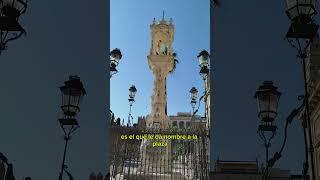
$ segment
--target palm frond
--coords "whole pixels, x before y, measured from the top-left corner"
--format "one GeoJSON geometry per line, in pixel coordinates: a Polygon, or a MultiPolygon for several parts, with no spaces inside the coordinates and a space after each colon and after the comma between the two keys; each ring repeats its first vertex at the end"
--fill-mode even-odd
{"type": "Polygon", "coordinates": [[[177,57],[177,53],[175,52],[171,55],[173,55],[173,57],[177,57]]]}
{"type": "Polygon", "coordinates": [[[172,54],[174,58],[173,67],[171,71],[169,71],[169,73],[173,73],[174,72],[176,68],[176,64],[180,63],[179,62],[179,60],[175,57],[177,57],[177,53],[175,52],[172,54]]]}

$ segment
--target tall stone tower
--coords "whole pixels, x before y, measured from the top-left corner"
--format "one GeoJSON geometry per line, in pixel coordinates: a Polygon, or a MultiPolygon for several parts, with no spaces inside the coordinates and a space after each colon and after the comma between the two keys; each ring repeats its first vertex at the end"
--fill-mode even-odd
{"type": "Polygon", "coordinates": [[[147,127],[163,128],[167,128],[169,125],[169,118],[167,115],[167,111],[166,109],[167,105],[166,82],[166,78],[169,72],[173,69],[174,65],[174,61],[173,50],[172,46],[174,38],[174,28],[171,17],[169,23],[167,23],[163,17],[161,21],[156,23],[155,18],[150,26],[152,39],[151,40],[151,47],[149,55],[147,56],[148,60],[149,67],[154,75],[154,86],[152,98],[152,109],[146,121],[147,127]]]}
{"type": "MultiPolygon", "coordinates": [[[[174,59],[172,45],[174,36],[174,27],[171,18],[168,24],[163,17],[161,21],[156,23],[155,18],[150,26],[151,32],[151,47],[149,55],[147,56],[148,60],[149,67],[154,75],[154,86],[152,98],[152,108],[151,113],[147,116],[146,120],[146,124],[147,128],[165,129],[169,127],[169,118],[167,115],[167,105],[166,82],[166,78],[169,72],[173,71],[174,65],[174,59]]],[[[143,140],[140,149],[142,159],[142,169],[144,172],[146,168],[148,173],[169,173],[171,170],[171,143],[166,140],[156,140],[159,141],[166,142],[168,146],[164,147],[152,147],[154,140],[143,140]]]]}

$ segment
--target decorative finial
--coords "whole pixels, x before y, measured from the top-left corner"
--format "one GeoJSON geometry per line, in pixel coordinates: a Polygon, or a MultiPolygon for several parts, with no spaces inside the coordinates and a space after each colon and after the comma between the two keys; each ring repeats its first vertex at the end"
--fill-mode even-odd
{"type": "Polygon", "coordinates": [[[154,17],[153,19],[153,24],[157,23],[156,22],[156,19],[154,17]]]}
{"type": "Polygon", "coordinates": [[[173,20],[174,19],[170,18],[169,23],[172,24],[173,24],[173,20]]]}

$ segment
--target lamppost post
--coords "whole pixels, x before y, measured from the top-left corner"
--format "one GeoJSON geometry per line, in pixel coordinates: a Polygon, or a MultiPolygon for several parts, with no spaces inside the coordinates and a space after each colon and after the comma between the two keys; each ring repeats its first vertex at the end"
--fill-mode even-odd
{"type": "Polygon", "coordinates": [[[266,164],[265,173],[263,174],[268,174],[269,149],[271,146],[271,141],[274,137],[277,129],[277,126],[273,124],[274,121],[277,115],[278,104],[281,94],[277,89],[277,87],[273,86],[273,82],[271,81],[264,81],[263,83],[256,92],[254,97],[257,99],[258,111],[258,117],[260,120],[260,126],[259,124],[257,134],[258,132],[259,136],[263,142],[265,149],[266,153],[265,166],[266,164]]]}
{"type": "Polygon", "coordinates": [[[198,90],[194,87],[192,87],[189,92],[190,92],[191,103],[190,101],[192,108],[191,124],[191,125],[194,129],[195,125],[195,122],[194,117],[198,110],[200,105],[200,101],[199,99],[198,107],[195,111],[195,109],[197,102],[198,90]]]}
{"type": "Polygon", "coordinates": [[[132,106],[135,101],[135,95],[137,91],[136,87],[133,85],[129,88],[129,100],[128,98],[129,104],[129,109],[128,122],[128,126],[132,125],[131,124],[130,121],[131,117],[133,119],[131,114],[132,106]]]}
{"type": "MultiPolygon", "coordinates": [[[[202,50],[198,55],[197,57],[199,62],[200,70],[199,74],[201,75],[204,83],[204,93],[200,99],[199,100],[199,105],[197,110],[196,111],[199,109],[201,99],[203,98],[204,100],[204,108],[205,106],[204,113],[204,117],[206,121],[205,128],[205,134],[208,139],[204,139],[203,137],[202,141],[203,145],[202,154],[203,163],[200,164],[202,165],[205,163],[207,163],[207,159],[209,159],[209,154],[207,153],[207,149],[209,149],[209,140],[210,136],[208,125],[210,121],[209,117],[211,117],[207,115],[209,109],[208,108],[208,95],[207,84],[209,80],[210,71],[209,69],[210,55],[207,50],[202,50]]],[[[208,174],[206,170],[208,169],[206,169],[204,170],[202,166],[202,171],[206,171],[201,173],[201,177],[204,179],[206,179],[208,174]]],[[[201,117],[201,121],[202,123],[202,119],[201,117]]]]}
{"type": "Polygon", "coordinates": [[[210,57],[209,53],[205,50],[202,50],[198,55],[197,57],[199,62],[200,70],[199,74],[201,75],[204,83],[204,95],[203,95],[205,107],[204,116],[207,120],[208,122],[209,120],[207,118],[207,110],[208,106],[207,101],[208,94],[207,89],[207,83],[210,71],[209,68],[210,57]]]}
{"type": "Polygon", "coordinates": [[[207,91],[206,82],[209,75],[209,63],[210,57],[209,53],[205,50],[202,50],[197,56],[199,63],[200,70],[199,73],[201,76],[204,82],[204,94],[200,97],[198,106],[196,110],[195,110],[197,95],[198,92],[196,88],[194,87],[190,90],[191,96],[191,103],[193,111],[192,117],[191,121],[193,122],[194,125],[194,117],[197,112],[198,112],[200,105],[201,100],[204,98],[205,107],[204,116],[206,119],[207,117],[207,103],[206,105],[207,91]]]}
{"type": "MultiPolygon", "coordinates": [[[[303,74],[305,95],[304,96],[304,115],[305,119],[302,121],[306,121],[307,126],[308,130],[304,135],[308,134],[308,143],[306,140],[305,143],[309,146],[304,150],[309,153],[310,161],[310,179],[315,180],[314,153],[312,136],[310,115],[309,98],[308,84],[306,76],[306,66],[307,50],[313,39],[317,33],[319,26],[315,23],[314,18],[317,13],[316,6],[315,7],[316,0],[287,0],[287,8],[286,13],[291,22],[289,29],[286,35],[286,37],[291,46],[297,49],[298,53],[297,57],[302,61],[303,74]]],[[[302,172],[307,173],[308,169],[308,165],[306,164],[304,166],[305,170],[302,172]]],[[[308,163],[308,157],[305,162],[308,163]]],[[[307,140],[307,138],[304,139],[307,140]]]]}
{"type": "MultiPolygon", "coordinates": [[[[109,56],[110,64],[107,64],[107,68],[108,66],[109,68],[110,73],[109,71],[110,80],[114,74],[118,73],[118,70],[115,68],[118,66],[119,62],[122,58],[122,54],[120,50],[121,49],[116,48],[112,50],[109,54],[109,56]]],[[[112,124],[115,116],[114,115],[114,114],[110,108],[109,109],[111,120],[111,126],[112,124]]],[[[107,167],[107,172],[109,171],[107,167]]],[[[107,110],[108,112],[108,109],[107,110]]]]}
{"type": "MultiPolygon", "coordinates": [[[[118,73],[118,70],[115,68],[118,66],[119,62],[122,58],[122,54],[120,50],[121,49],[116,48],[112,50],[109,54],[110,64],[109,63],[110,79],[111,79],[114,74],[118,73]]],[[[114,113],[109,109],[111,117],[114,117],[114,113]]],[[[111,120],[112,122],[112,119],[111,120]]]]}
{"type": "Polygon", "coordinates": [[[71,180],[72,176],[67,170],[67,165],[65,164],[65,160],[68,143],[71,139],[71,135],[80,127],[76,118],[77,113],[80,112],[80,107],[79,107],[84,95],[86,94],[86,92],[83,85],[78,76],[70,76],[68,81],[63,82],[65,85],[60,87],[60,89],[62,96],[62,103],[61,108],[63,112],[64,116],[64,117],[59,119],[60,126],[64,133],[64,138],[65,142],[63,155],[60,173],[59,174],[59,180],[62,180],[63,172],[66,172],[71,180]]]}
{"type": "MultiPolygon", "coordinates": [[[[258,111],[258,116],[261,120],[263,122],[262,125],[259,125],[259,130],[258,130],[260,137],[264,140],[264,144],[266,148],[266,167],[263,173],[262,179],[268,179],[268,172],[270,168],[272,168],[275,163],[282,157],[282,153],[284,149],[287,139],[287,133],[288,127],[292,122],[295,117],[300,113],[305,106],[305,103],[303,103],[297,108],[293,109],[287,117],[284,130],[284,135],[283,142],[279,151],[275,152],[273,156],[269,160],[269,148],[271,144],[268,139],[261,135],[263,131],[267,131],[276,132],[277,127],[272,125],[272,121],[273,122],[277,115],[277,109],[279,100],[281,93],[277,91],[277,87],[273,86],[271,81],[265,81],[263,85],[259,87],[259,89],[256,93],[255,98],[257,99],[258,111]],[[269,123],[268,126],[264,124],[269,123]]],[[[304,179],[306,180],[307,178],[306,174],[304,174],[304,179]]],[[[301,100],[301,96],[299,96],[297,100],[301,100]]]]}

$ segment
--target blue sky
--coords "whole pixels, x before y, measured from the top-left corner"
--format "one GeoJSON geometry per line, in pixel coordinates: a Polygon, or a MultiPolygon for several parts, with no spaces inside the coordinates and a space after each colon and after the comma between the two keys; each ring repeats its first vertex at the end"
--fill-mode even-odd
{"type": "MultiPolygon", "coordinates": [[[[189,1],[183,2],[183,8],[176,8],[181,6],[182,1],[174,1],[166,0],[162,1],[150,0],[133,1],[123,0],[111,0],[110,25],[110,48],[120,48],[123,54],[123,57],[118,67],[119,73],[112,77],[110,84],[111,88],[110,95],[111,100],[110,104],[111,110],[115,113],[116,117],[127,120],[129,107],[128,102],[128,90],[131,84],[135,85],[137,89],[136,99],[132,113],[135,123],[138,116],[145,116],[151,112],[151,98],[153,87],[153,75],[148,66],[147,57],[151,44],[151,34],[149,26],[152,22],[154,18],[161,20],[163,11],[165,11],[165,19],[168,20],[172,17],[175,28],[175,37],[173,46],[178,55],[179,64],[178,64],[175,72],[167,76],[168,115],[174,115],[178,112],[191,112],[190,98],[189,91],[193,85],[198,89],[200,95],[203,91],[203,82],[199,74],[199,68],[197,58],[198,53],[203,49],[210,50],[210,20],[209,1],[204,0],[200,1],[189,1]]],[[[199,113],[203,113],[202,109],[199,113]]],[[[204,107],[202,103],[201,107],[204,107]]]]}

